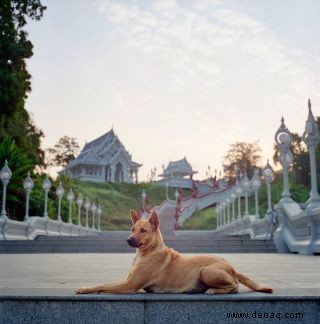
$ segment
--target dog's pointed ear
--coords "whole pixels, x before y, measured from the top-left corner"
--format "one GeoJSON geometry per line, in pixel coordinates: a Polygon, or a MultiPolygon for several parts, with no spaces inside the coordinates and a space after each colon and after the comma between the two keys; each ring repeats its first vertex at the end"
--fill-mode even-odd
{"type": "Polygon", "coordinates": [[[159,220],[156,212],[154,211],[153,211],[149,219],[150,224],[151,224],[154,229],[158,229],[159,227],[159,220]]]}
{"type": "Polygon", "coordinates": [[[140,218],[139,214],[135,211],[133,209],[132,211],[131,209],[130,214],[132,220],[133,226],[140,218]]]}

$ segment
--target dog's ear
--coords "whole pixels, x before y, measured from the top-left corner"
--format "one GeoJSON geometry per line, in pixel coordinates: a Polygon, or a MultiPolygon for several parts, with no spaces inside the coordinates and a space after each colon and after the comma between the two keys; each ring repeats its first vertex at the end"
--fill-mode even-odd
{"type": "Polygon", "coordinates": [[[132,211],[131,209],[130,214],[132,221],[132,223],[135,224],[140,218],[139,214],[133,210],[132,211]]]}
{"type": "Polygon", "coordinates": [[[159,220],[156,212],[154,211],[153,211],[149,219],[150,224],[151,224],[154,229],[158,229],[159,225],[159,220]]]}

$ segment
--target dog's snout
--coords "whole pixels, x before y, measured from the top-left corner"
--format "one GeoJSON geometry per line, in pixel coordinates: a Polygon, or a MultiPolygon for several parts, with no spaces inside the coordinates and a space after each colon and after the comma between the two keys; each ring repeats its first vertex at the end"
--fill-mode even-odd
{"type": "Polygon", "coordinates": [[[128,237],[127,242],[129,246],[134,247],[139,247],[140,243],[133,235],[132,235],[128,237]]]}

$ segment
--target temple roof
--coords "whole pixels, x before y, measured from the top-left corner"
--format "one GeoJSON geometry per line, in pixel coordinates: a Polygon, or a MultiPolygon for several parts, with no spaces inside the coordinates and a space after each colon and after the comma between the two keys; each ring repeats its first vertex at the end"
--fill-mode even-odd
{"type": "Polygon", "coordinates": [[[80,164],[97,165],[106,165],[113,162],[118,159],[124,160],[128,161],[126,162],[133,167],[140,167],[140,164],[131,160],[131,156],[119,139],[112,129],[103,135],[90,142],[85,144],[85,145],[76,159],[70,162],[66,169],[80,164]]]}
{"type": "Polygon", "coordinates": [[[159,176],[166,177],[172,175],[184,176],[187,175],[198,173],[197,171],[193,171],[191,164],[187,161],[186,157],[183,158],[183,159],[176,161],[170,161],[167,167],[164,171],[162,175],[161,173],[159,176]]]}
{"type": "Polygon", "coordinates": [[[116,136],[114,132],[113,127],[112,129],[103,135],[92,141],[88,143],[86,143],[82,151],[83,152],[101,145],[104,143],[111,143],[116,136]]]}

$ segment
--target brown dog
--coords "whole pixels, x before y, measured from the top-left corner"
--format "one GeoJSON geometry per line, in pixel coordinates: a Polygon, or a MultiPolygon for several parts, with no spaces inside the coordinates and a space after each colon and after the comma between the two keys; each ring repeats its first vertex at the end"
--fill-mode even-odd
{"type": "Polygon", "coordinates": [[[230,264],[222,258],[217,256],[199,256],[189,257],[180,255],[179,253],[167,247],[164,243],[159,228],[159,221],[156,212],[153,212],[148,221],[141,219],[136,212],[131,211],[131,216],[133,224],[132,232],[127,241],[130,246],[137,248],[137,252],[127,279],[118,283],[106,284],[90,287],[83,287],[76,290],[77,294],[100,293],[135,293],[142,289],[147,292],[162,293],[202,293],[215,294],[238,293],[239,282],[251,289],[258,292],[272,293],[272,288],[259,285],[240,273],[236,272],[230,264]]]}

